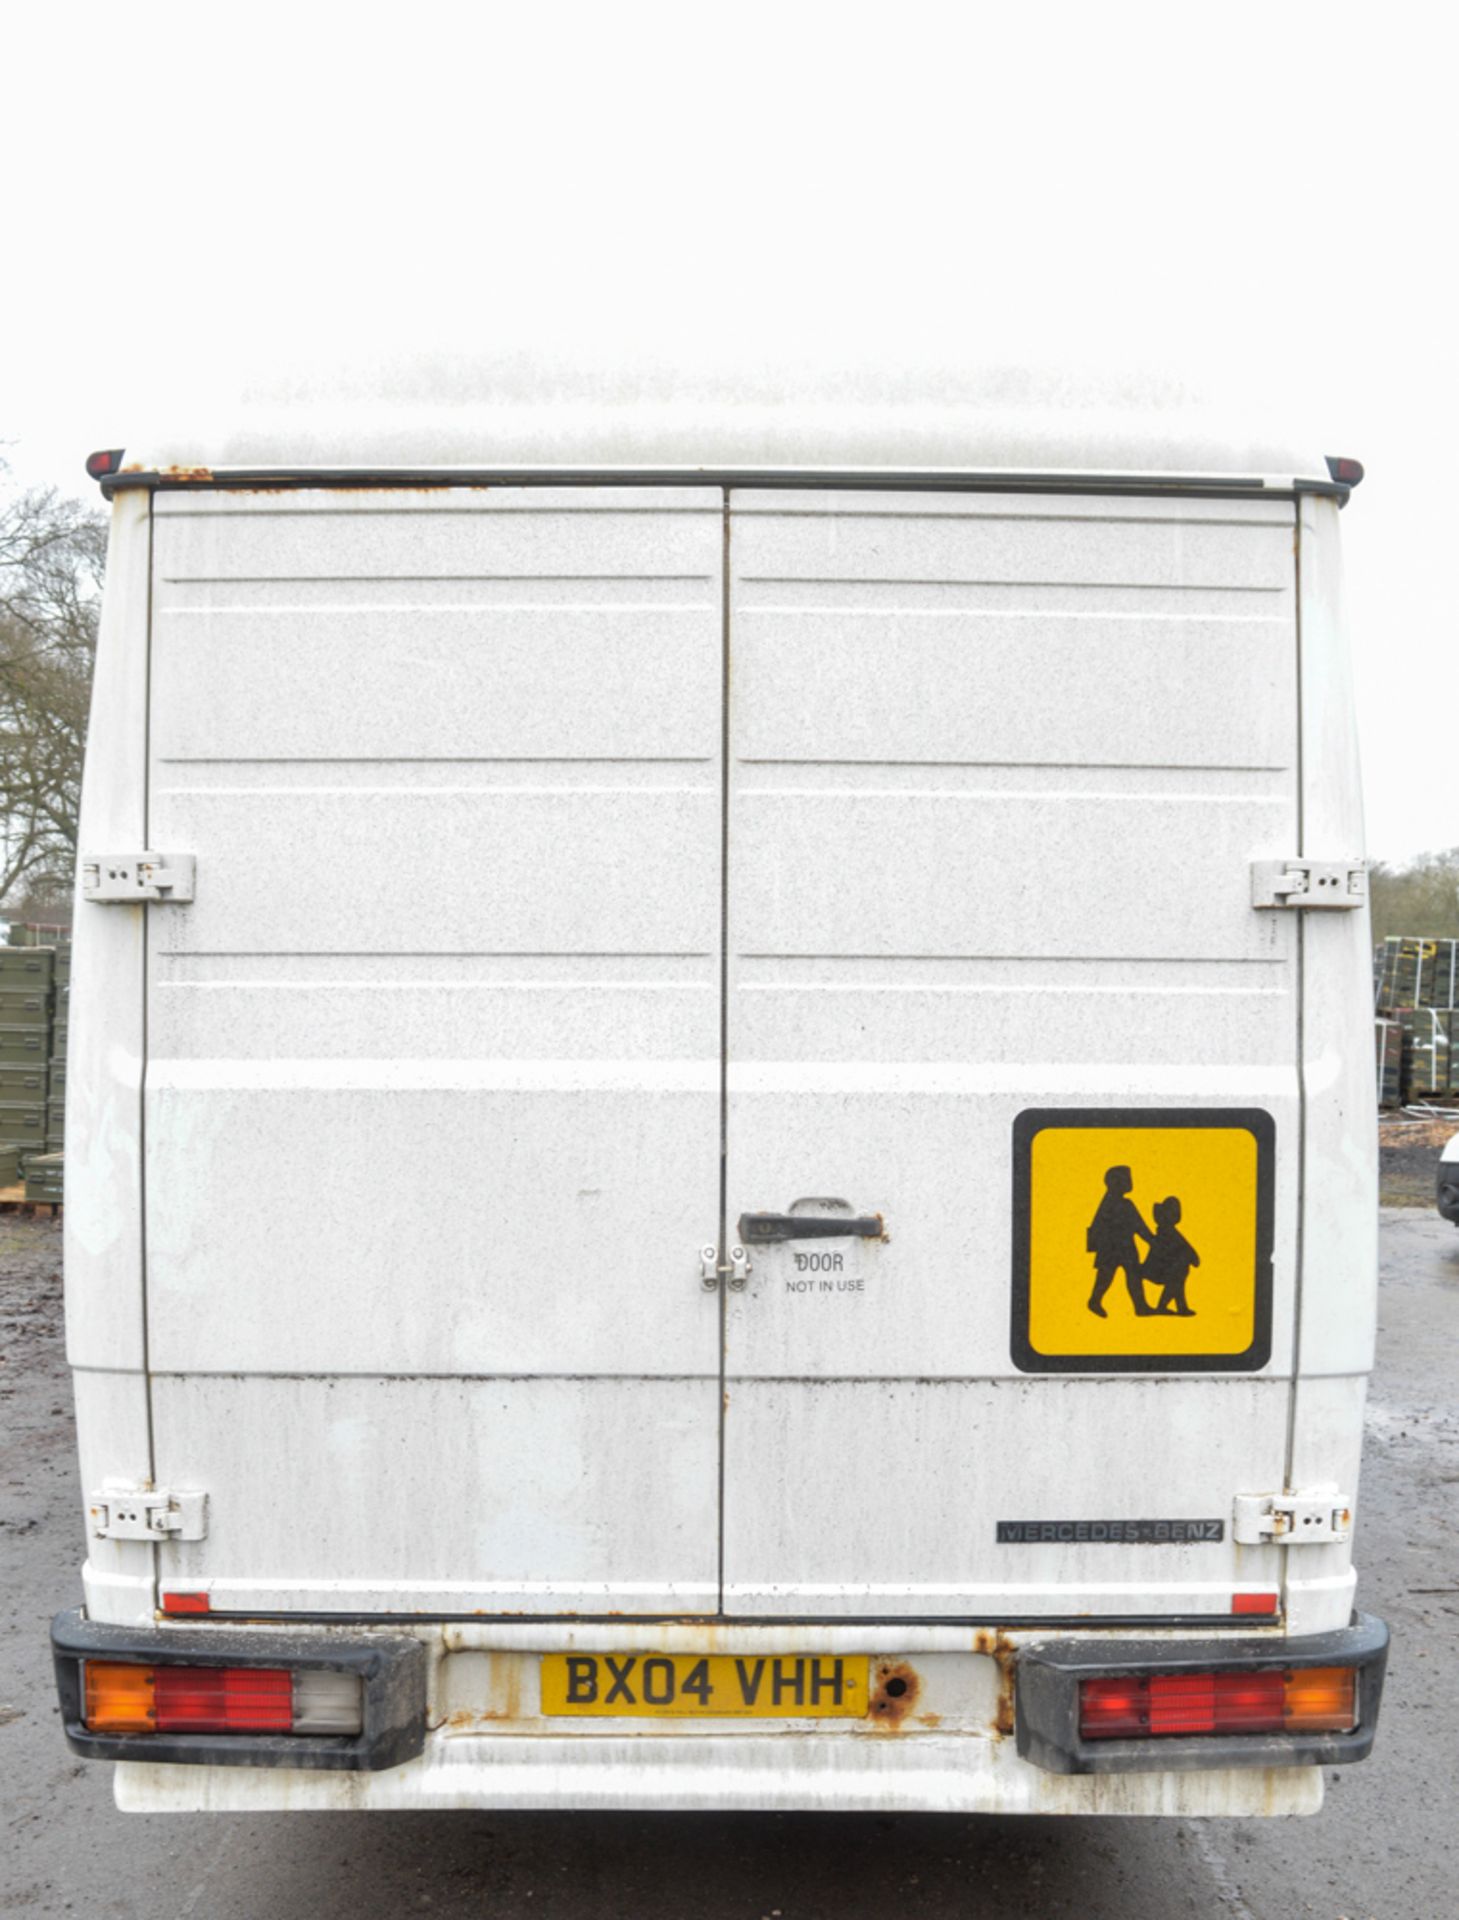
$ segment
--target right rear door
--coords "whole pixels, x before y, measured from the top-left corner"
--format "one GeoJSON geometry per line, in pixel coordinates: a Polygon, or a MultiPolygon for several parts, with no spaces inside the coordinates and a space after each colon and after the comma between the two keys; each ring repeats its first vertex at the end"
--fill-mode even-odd
{"type": "Polygon", "coordinates": [[[1229,1613],[1235,1586],[1277,1585],[1277,1549],[1236,1547],[1229,1537],[1232,1494],[1283,1485],[1290,1374],[1298,1129],[1297,917],[1251,910],[1249,863],[1298,848],[1295,577],[1290,502],[744,491],[732,496],[730,575],[727,1204],[730,1223],[746,1212],[883,1215],[888,1237],[806,1239],[753,1248],[749,1284],[728,1296],[722,1602],[730,1615],[1030,1617],[1229,1613]],[[1102,1325],[1087,1307],[1096,1265],[1085,1239],[1112,1165],[1127,1160],[1143,1222],[1157,1202],[1184,1193],[1187,1242],[1206,1256],[1188,1283],[1193,1317],[1137,1318],[1125,1272],[1115,1274],[1102,1325]],[[1034,1264],[1045,1355],[1017,1358],[1018,1220],[1035,1214],[1034,1264]],[[1256,1289],[1263,1266],[1272,1294],[1269,1360],[1225,1311],[1223,1289],[1256,1289]],[[1019,1194],[1020,1141],[1037,1191],[1019,1194]]]}

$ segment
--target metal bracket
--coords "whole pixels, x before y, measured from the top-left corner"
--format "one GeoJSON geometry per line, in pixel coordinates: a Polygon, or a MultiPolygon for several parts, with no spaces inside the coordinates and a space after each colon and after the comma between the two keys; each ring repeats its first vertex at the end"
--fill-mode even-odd
{"type": "Polygon", "coordinates": [[[1252,906],[1258,909],[1293,908],[1324,910],[1349,910],[1361,907],[1367,900],[1367,864],[1360,860],[1312,860],[1296,858],[1252,862],[1251,871],[1252,906]]]}
{"type": "Polygon", "coordinates": [[[107,1486],[92,1495],[88,1504],[88,1521],[92,1536],[103,1539],[195,1541],[206,1537],[207,1494],[200,1492],[176,1493],[162,1490],[107,1486]]]}
{"type": "Polygon", "coordinates": [[[731,1291],[742,1291],[752,1269],[750,1258],[744,1247],[737,1245],[730,1248],[730,1261],[726,1265],[719,1262],[717,1248],[711,1245],[700,1249],[702,1289],[708,1292],[717,1290],[721,1276],[728,1276],[728,1285],[731,1291]]]}
{"type": "Polygon", "coordinates": [[[1329,1545],[1349,1539],[1353,1527],[1350,1498],[1334,1489],[1299,1493],[1235,1496],[1233,1538],[1239,1544],[1329,1545]]]}
{"type": "Polygon", "coordinates": [[[132,904],[149,902],[188,903],[194,899],[196,859],[191,855],[167,855],[145,852],[113,855],[83,855],[81,862],[81,891],[83,899],[99,904],[132,904]]]}

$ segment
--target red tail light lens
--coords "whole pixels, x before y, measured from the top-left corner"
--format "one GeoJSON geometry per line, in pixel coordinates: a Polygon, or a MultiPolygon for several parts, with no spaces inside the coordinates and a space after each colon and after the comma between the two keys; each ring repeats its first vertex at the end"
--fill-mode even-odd
{"type": "Polygon", "coordinates": [[[1080,1684],[1080,1730],[1085,1739],[1135,1738],[1180,1735],[1261,1733],[1304,1730],[1350,1731],[1357,1724],[1355,1674],[1350,1668],[1162,1674],[1085,1681],[1080,1684]]]}
{"type": "Polygon", "coordinates": [[[157,1731],[178,1733],[267,1732],[289,1733],[293,1723],[293,1676],[289,1670],[250,1668],[194,1669],[160,1666],[155,1669],[156,1683],[155,1698],[157,1731]]]}
{"type": "Polygon", "coordinates": [[[343,1671],[200,1666],[85,1661],[85,1724],[89,1732],[190,1735],[196,1733],[358,1735],[363,1725],[363,1698],[360,1677],[343,1671]]]}

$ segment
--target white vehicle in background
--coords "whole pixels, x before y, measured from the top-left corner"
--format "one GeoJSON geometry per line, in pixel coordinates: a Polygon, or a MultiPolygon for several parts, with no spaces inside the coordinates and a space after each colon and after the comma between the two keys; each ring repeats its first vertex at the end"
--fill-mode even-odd
{"type": "Polygon", "coordinates": [[[1442,1217],[1459,1225],[1459,1134],[1454,1134],[1442,1149],[1437,1175],[1437,1207],[1442,1217]]]}
{"type": "Polygon", "coordinates": [[[68,1125],[67,1313],[88,1513],[84,1603],[53,1629],[66,1736],[77,1753],[117,1761],[117,1799],[129,1809],[548,1807],[937,1809],[1043,1813],[1294,1814],[1321,1804],[1323,1768],[1364,1757],[1375,1736],[1387,1630],[1356,1612],[1351,1532],[1376,1296],[1368,924],[1354,723],[1339,587],[1339,512],[1362,469],[1164,416],[993,415],[972,383],[847,382],[783,393],[755,377],[654,391],[558,375],[439,404],[244,418],[228,436],[93,458],[114,515],[84,799],[68,1125]]]}

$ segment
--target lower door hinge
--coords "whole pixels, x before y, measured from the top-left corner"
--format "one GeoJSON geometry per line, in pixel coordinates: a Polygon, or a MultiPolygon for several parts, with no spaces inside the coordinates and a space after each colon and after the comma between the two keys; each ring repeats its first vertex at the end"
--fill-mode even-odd
{"type": "Polygon", "coordinates": [[[97,855],[83,854],[80,864],[80,889],[83,899],[98,904],[131,904],[153,902],[184,904],[194,900],[196,859],[193,855],[167,855],[150,852],[97,855]]]}
{"type": "Polygon", "coordinates": [[[1349,1539],[1352,1527],[1351,1500],[1335,1489],[1292,1493],[1235,1496],[1233,1538],[1237,1544],[1329,1545],[1349,1539]]]}
{"type": "Polygon", "coordinates": [[[122,1486],[106,1486],[92,1495],[88,1504],[88,1523],[92,1536],[103,1539],[196,1541],[206,1537],[207,1494],[200,1492],[178,1492],[122,1486]]]}
{"type": "Polygon", "coordinates": [[[1252,906],[1259,909],[1347,910],[1362,907],[1367,901],[1367,866],[1363,860],[1318,860],[1296,857],[1252,862],[1251,870],[1252,906]]]}

